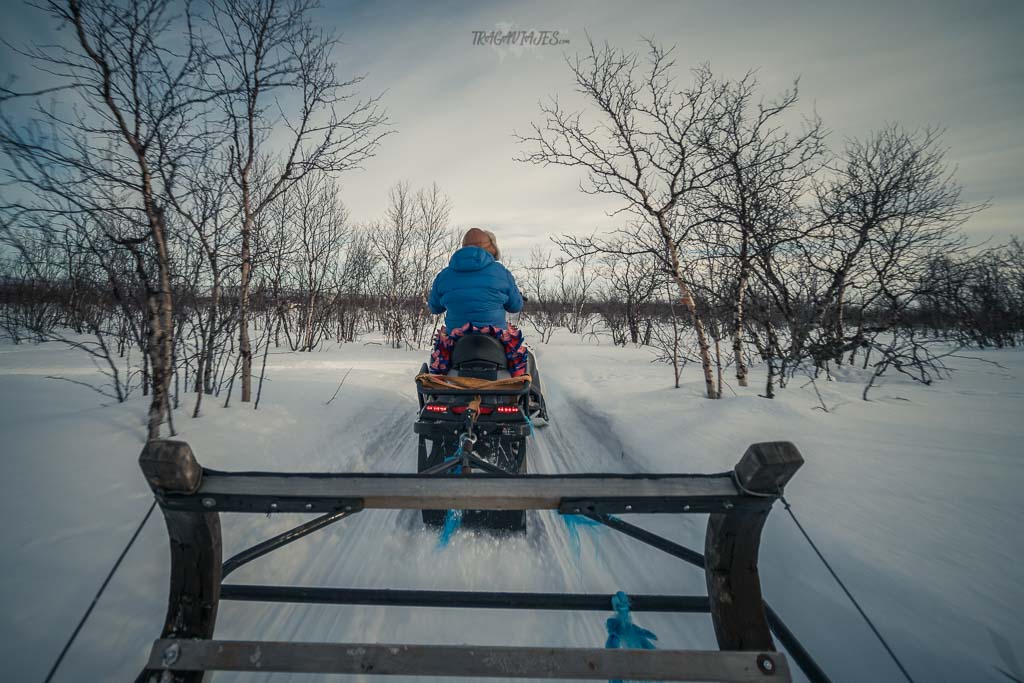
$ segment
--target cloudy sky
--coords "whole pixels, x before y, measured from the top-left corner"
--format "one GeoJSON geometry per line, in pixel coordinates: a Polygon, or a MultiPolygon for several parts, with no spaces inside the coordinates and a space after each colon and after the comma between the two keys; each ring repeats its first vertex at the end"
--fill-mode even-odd
{"type": "MultiPolygon", "coordinates": [[[[755,2],[620,2],[344,2],[325,0],[319,20],[343,36],[337,56],[343,74],[365,74],[364,93],[381,93],[396,132],[362,170],[342,177],[342,195],[356,221],[381,216],[390,185],[403,179],[418,187],[436,181],[451,198],[457,226],[486,225],[498,232],[508,254],[524,257],[531,244],[552,234],[606,229],[614,225],[605,213],[619,206],[578,192],[579,173],[571,169],[535,167],[513,161],[519,149],[512,136],[538,118],[538,100],[551,95],[569,96],[573,86],[562,54],[585,49],[586,35],[628,49],[641,49],[641,35],[674,46],[681,71],[705,61],[720,75],[736,76],[755,68],[766,95],[778,93],[799,77],[803,111],[817,110],[831,132],[832,147],[894,120],[909,127],[940,126],[969,201],[992,201],[992,207],[972,220],[967,229],[979,239],[1024,233],[1024,47],[1024,3],[1012,0],[1001,2],[803,2],[795,0],[755,2]],[[570,44],[521,50],[473,45],[473,30],[518,29],[557,30],[570,44]]],[[[4,36],[44,34],[49,27],[23,10],[9,17],[4,36]]]]}
{"type": "Polygon", "coordinates": [[[499,232],[511,253],[522,256],[532,242],[553,233],[610,227],[605,211],[617,207],[577,191],[578,173],[570,169],[534,167],[512,161],[519,149],[511,134],[538,118],[538,100],[573,90],[562,53],[585,49],[586,35],[627,49],[639,49],[642,35],[676,46],[678,63],[683,69],[707,61],[716,72],[736,76],[754,67],[767,95],[777,93],[799,76],[803,108],[816,109],[831,132],[833,145],[895,120],[911,127],[940,125],[968,199],[994,204],[968,226],[979,238],[1024,233],[1024,2],[700,2],[686,0],[673,2],[330,3],[321,15],[343,34],[340,64],[365,75],[367,91],[380,90],[397,132],[362,172],[343,179],[343,196],[357,220],[379,215],[389,186],[401,178],[419,186],[436,180],[452,199],[458,225],[485,224],[499,232]],[[559,30],[570,44],[519,51],[474,45],[472,31],[507,28],[559,30]]]}

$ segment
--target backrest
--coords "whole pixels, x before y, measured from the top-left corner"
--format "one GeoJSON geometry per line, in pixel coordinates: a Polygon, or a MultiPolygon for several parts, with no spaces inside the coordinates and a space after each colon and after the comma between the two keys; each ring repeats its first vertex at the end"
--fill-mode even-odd
{"type": "Polygon", "coordinates": [[[507,371],[507,359],[503,344],[497,339],[489,335],[479,334],[469,334],[459,339],[452,350],[451,359],[451,367],[460,376],[494,380],[498,378],[498,373],[507,371]]]}

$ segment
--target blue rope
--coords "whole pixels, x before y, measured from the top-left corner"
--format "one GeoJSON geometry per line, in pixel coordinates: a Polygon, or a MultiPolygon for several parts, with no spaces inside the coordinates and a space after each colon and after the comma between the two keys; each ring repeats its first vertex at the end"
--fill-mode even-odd
{"type": "Polygon", "coordinates": [[[447,510],[443,528],[438,541],[437,550],[440,550],[448,546],[453,535],[461,526],[463,514],[463,510],[447,510]]]}
{"type": "MultiPolygon", "coordinates": [[[[612,606],[617,615],[606,620],[606,628],[608,635],[605,645],[606,649],[623,648],[653,650],[655,646],[652,641],[657,640],[657,636],[651,631],[632,623],[629,599],[625,592],[619,591],[612,598],[612,606]]],[[[609,681],[609,683],[623,683],[623,681],[617,679],[609,681]]]]}
{"type": "MultiPolygon", "coordinates": [[[[462,454],[463,448],[461,442],[457,449],[452,455],[445,458],[445,462],[447,462],[458,459],[462,454]]],[[[451,470],[454,474],[461,474],[461,465],[458,465],[451,470]]]]}
{"type": "MultiPolygon", "coordinates": [[[[448,510],[446,514],[443,528],[438,543],[437,550],[443,549],[448,546],[454,533],[462,526],[463,510],[448,510]]],[[[570,541],[573,545],[577,559],[580,554],[578,533],[570,526],[570,541]]],[[[446,462],[460,457],[463,449],[461,443],[454,454],[445,458],[446,462]]],[[[524,414],[530,430],[530,437],[534,437],[535,432],[533,423],[528,414],[524,414]]],[[[461,474],[461,464],[452,469],[453,474],[461,474]]],[[[589,525],[597,523],[585,518],[579,518],[589,525]]]]}
{"type": "MultiPolygon", "coordinates": [[[[436,548],[438,551],[447,547],[456,531],[462,526],[463,510],[447,510],[444,523],[436,548]]],[[[445,458],[445,462],[457,459],[461,456],[463,449],[461,443],[456,451],[450,456],[445,458]]],[[[461,474],[461,465],[458,465],[451,470],[456,474],[461,474]]]]}
{"type": "Polygon", "coordinates": [[[601,523],[585,516],[572,514],[565,514],[562,518],[566,526],[567,531],[571,548],[576,559],[579,560],[581,556],[581,545],[579,531],[579,527],[594,527],[603,526],[601,523]]]}

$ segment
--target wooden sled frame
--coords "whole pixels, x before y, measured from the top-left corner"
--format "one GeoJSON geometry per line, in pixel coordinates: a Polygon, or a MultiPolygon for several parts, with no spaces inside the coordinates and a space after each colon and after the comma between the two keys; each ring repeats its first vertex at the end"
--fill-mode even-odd
{"type": "Polygon", "coordinates": [[[165,517],[171,549],[170,591],[164,627],[137,682],[199,683],[209,671],[251,671],[465,677],[620,679],[744,682],[791,681],[788,657],[775,648],[773,632],[798,667],[815,683],[829,679],[762,597],[757,564],[761,531],[771,507],[804,460],[788,441],[752,444],[732,472],[713,475],[476,475],[226,473],[202,469],[186,442],[151,441],[138,459],[165,517]],[[544,609],[612,611],[610,595],[457,591],[380,590],[224,584],[223,579],[238,567],[341,519],[369,509],[439,509],[556,510],[561,514],[581,514],[705,570],[708,596],[630,595],[632,611],[710,613],[720,651],[707,651],[381,644],[289,643],[266,641],[221,641],[213,639],[219,600],[503,609],[544,609]],[[223,561],[219,512],[301,512],[321,515],[223,561]],[[618,513],[709,513],[703,555],[610,515],[618,513]]]}

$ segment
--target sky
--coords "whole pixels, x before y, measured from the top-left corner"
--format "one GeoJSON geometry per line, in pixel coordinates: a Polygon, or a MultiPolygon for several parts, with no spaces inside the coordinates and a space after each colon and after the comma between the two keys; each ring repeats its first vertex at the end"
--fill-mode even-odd
{"type": "MultiPolygon", "coordinates": [[[[988,209],[972,218],[966,228],[975,240],[1006,241],[1010,235],[1023,233],[1024,189],[1024,40],[1024,2],[987,2],[806,2],[794,0],[753,2],[470,2],[343,2],[324,0],[317,21],[342,36],[336,56],[340,74],[363,74],[362,94],[380,94],[396,134],[387,137],[376,156],[340,180],[342,197],[356,222],[382,217],[391,185],[404,180],[419,188],[435,181],[451,199],[456,227],[482,226],[496,231],[506,254],[520,258],[553,235],[608,230],[618,225],[608,214],[621,206],[614,201],[579,192],[579,170],[521,164],[513,158],[525,150],[513,137],[540,119],[539,101],[556,94],[567,103],[576,102],[565,57],[586,49],[587,36],[629,50],[640,50],[644,35],[675,48],[680,82],[687,83],[689,68],[707,61],[718,75],[737,76],[755,68],[765,97],[776,95],[800,78],[800,112],[818,112],[830,132],[830,145],[838,150],[845,140],[896,121],[910,128],[936,126],[945,129],[944,142],[967,201],[992,203],[988,209]],[[511,29],[557,30],[568,44],[520,49],[473,44],[473,32],[511,29]]],[[[52,28],[31,9],[10,13],[0,35],[42,39],[52,28]]]]}

